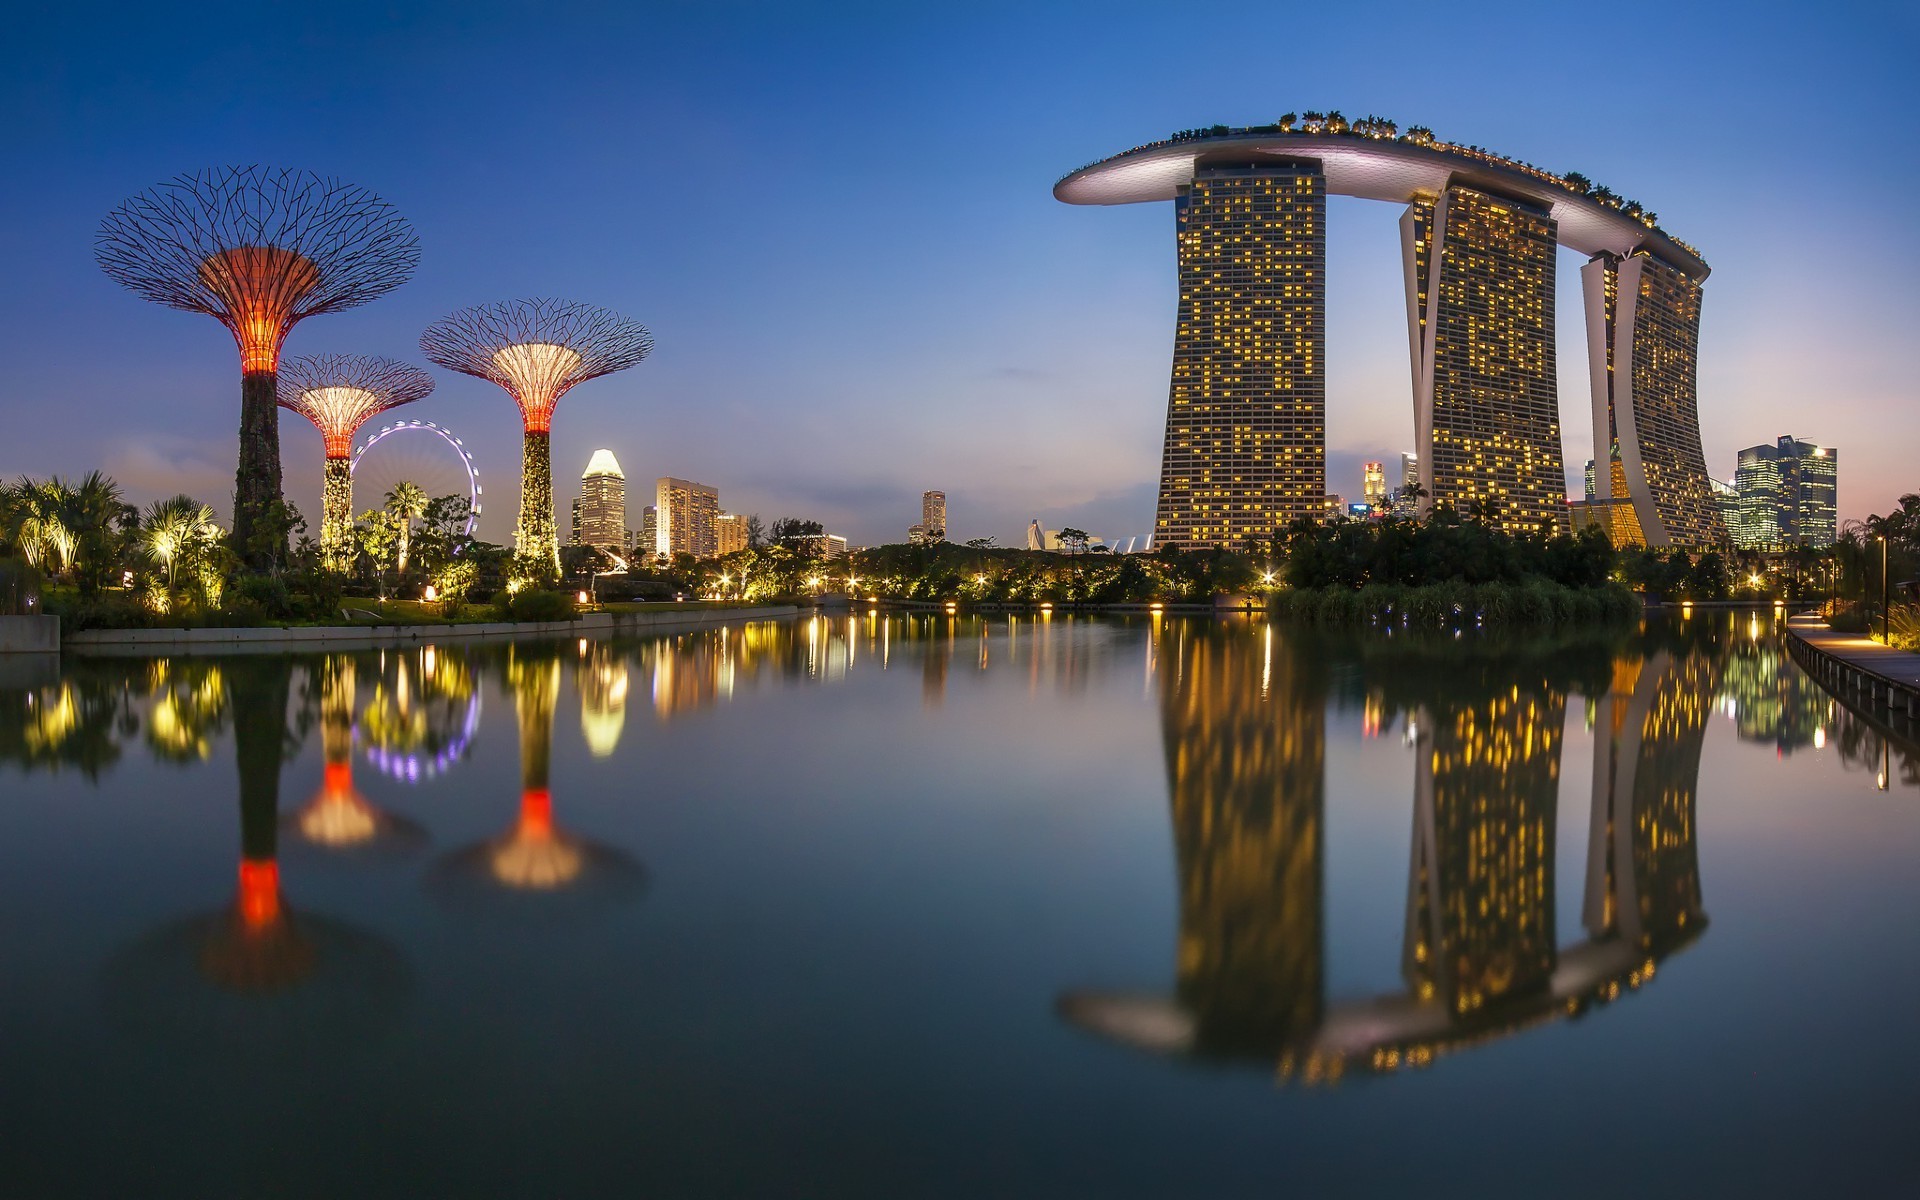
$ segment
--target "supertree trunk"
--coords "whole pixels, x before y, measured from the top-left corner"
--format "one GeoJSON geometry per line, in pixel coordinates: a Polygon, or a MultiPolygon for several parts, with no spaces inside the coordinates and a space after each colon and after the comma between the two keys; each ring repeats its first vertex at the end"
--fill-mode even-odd
{"type": "Polygon", "coordinates": [[[249,371],[243,375],[242,406],[232,539],[237,553],[253,570],[271,570],[280,567],[285,555],[284,530],[273,545],[256,548],[250,544],[263,524],[274,525],[273,507],[282,501],[282,477],[278,433],[277,375],[276,371],[249,371]]]}
{"type": "Polygon", "coordinates": [[[344,574],[351,568],[353,545],[353,503],[351,458],[329,456],[325,461],[321,539],[322,562],[326,570],[344,574]]]}
{"type": "Polygon", "coordinates": [[[520,518],[516,534],[516,550],[524,559],[536,559],[548,566],[553,574],[558,574],[559,558],[553,506],[549,432],[527,431],[524,438],[520,518]]]}

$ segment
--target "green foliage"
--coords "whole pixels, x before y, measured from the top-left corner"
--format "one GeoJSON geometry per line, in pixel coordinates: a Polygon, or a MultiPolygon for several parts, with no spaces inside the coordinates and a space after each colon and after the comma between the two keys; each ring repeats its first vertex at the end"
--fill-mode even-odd
{"type": "Polygon", "coordinates": [[[454,561],[440,568],[434,577],[434,584],[442,610],[448,617],[456,614],[478,582],[479,572],[477,564],[469,558],[454,561]]]}
{"type": "Polygon", "coordinates": [[[1469,585],[1456,581],[1427,585],[1371,584],[1357,589],[1344,587],[1290,589],[1274,595],[1272,611],[1304,624],[1335,628],[1348,627],[1406,628],[1425,630],[1522,627],[1567,627],[1609,625],[1632,620],[1643,608],[1635,594],[1617,584],[1578,589],[1536,578],[1522,583],[1495,582],[1469,585]]]}
{"type": "Polygon", "coordinates": [[[0,558],[0,615],[31,615],[39,611],[39,603],[44,581],[40,571],[22,558],[0,558]]]}
{"type": "Polygon", "coordinates": [[[496,614],[501,620],[524,621],[554,621],[571,620],[575,615],[576,608],[574,598],[569,594],[555,591],[524,588],[517,591],[503,591],[493,596],[492,605],[496,614]]]}

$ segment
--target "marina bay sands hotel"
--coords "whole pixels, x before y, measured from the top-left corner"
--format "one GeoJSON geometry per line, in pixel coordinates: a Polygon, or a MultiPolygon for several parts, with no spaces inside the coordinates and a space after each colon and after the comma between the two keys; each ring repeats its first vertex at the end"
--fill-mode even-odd
{"type": "Polygon", "coordinates": [[[1263,543],[1299,518],[1325,514],[1326,196],[1346,195],[1405,204],[1401,230],[1422,513],[1441,503],[1509,530],[1566,529],[1568,512],[1556,383],[1555,266],[1561,243],[1589,257],[1582,271],[1596,458],[1608,464],[1595,509],[1614,542],[1701,549],[1726,542],[1704,461],[1697,414],[1696,357],[1702,285],[1710,270],[1695,250],[1660,230],[1651,214],[1576,175],[1561,176],[1373,118],[1353,123],[1312,113],[1263,128],[1195,130],[1096,162],[1061,179],[1053,194],[1069,204],[1174,201],[1179,279],[1178,313],[1154,541],[1190,547],[1263,543]]]}

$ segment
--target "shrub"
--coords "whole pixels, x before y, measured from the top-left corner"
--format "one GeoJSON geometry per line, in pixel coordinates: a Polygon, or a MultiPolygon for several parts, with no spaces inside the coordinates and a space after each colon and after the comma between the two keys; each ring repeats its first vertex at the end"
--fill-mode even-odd
{"type": "Polygon", "coordinates": [[[502,591],[493,597],[492,606],[496,614],[504,619],[518,621],[559,621],[572,619],[575,614],[575,602],[571,595],[563,592],[527,589],[512,593],[502,591]]]}

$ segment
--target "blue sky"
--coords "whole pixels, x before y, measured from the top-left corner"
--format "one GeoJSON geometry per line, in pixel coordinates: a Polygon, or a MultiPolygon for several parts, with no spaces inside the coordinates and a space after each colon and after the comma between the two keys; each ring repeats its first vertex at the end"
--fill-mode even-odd
{"type": "MultiPolygon", "coordinates": [[[[1311,108],[1380,114],[1548,167],[1577,170],[1647,204],[1712,263],[1702,330],[1702,422],[1710,469],[1728,477],[1736,448],[1790,433],[1840,448],[1842,515],[1860,516],[1919,486],[1920,396],[1909,361],[1920,238],[1910,211],[1920,185],[1911,72],[1920,26],[1911,4],[1552,6],[1437,12],[1431,4],[257,4],[39,8],[15,16],[0,65],[0,250],[12,280],[0,302],[0,474],[111,470],[140,500],[184,489],[226,508],[238,417],[237,354],[215,322],[140,302],[93,266],[90,244],[100,217],[127,195],[184,170],[238,161],[310,168],[373,188],[415,223],[424,252],[417,278],[372,305],[298,326],[286,353],[363,352],[418,360],[418,331],[453,307],[542,293],[609,305],[649,324],[659,345],[649,362],[569,394],[555,419],[556,492],[564,502],[595,445],[615,449],[636,492],[669,473],[714,484],[731,510],[818,518],[859,544],[901,539],[925,487],[948,491],[952,536],[1016,540],[1030,517],[1123,538],[1150,528],[1175,304],[1171,207],[1074,208],[1051,199],[1055,179],[1085,162],[1191,125],[1252,123],[1311,108]]],[[[1329,484],[1356,495],[1360,462],[1411,446],[1411,407],[1394,207],[1335,198],[1329,214],[1329,484]]],[[[409,413],[459,430],[491,485],[488,536],[510,534],[519,434],[512,402],[492,386],[439,371],[440,390],[409,413]]],[[[1563,251],[1559,308],[1561,399],[1572,471],[1590,455],[1576,257],[1563,251]]],[[[289,494],[312,516],[318,508],[320,437],[292,417],[282,423],[289,494]]]]}

